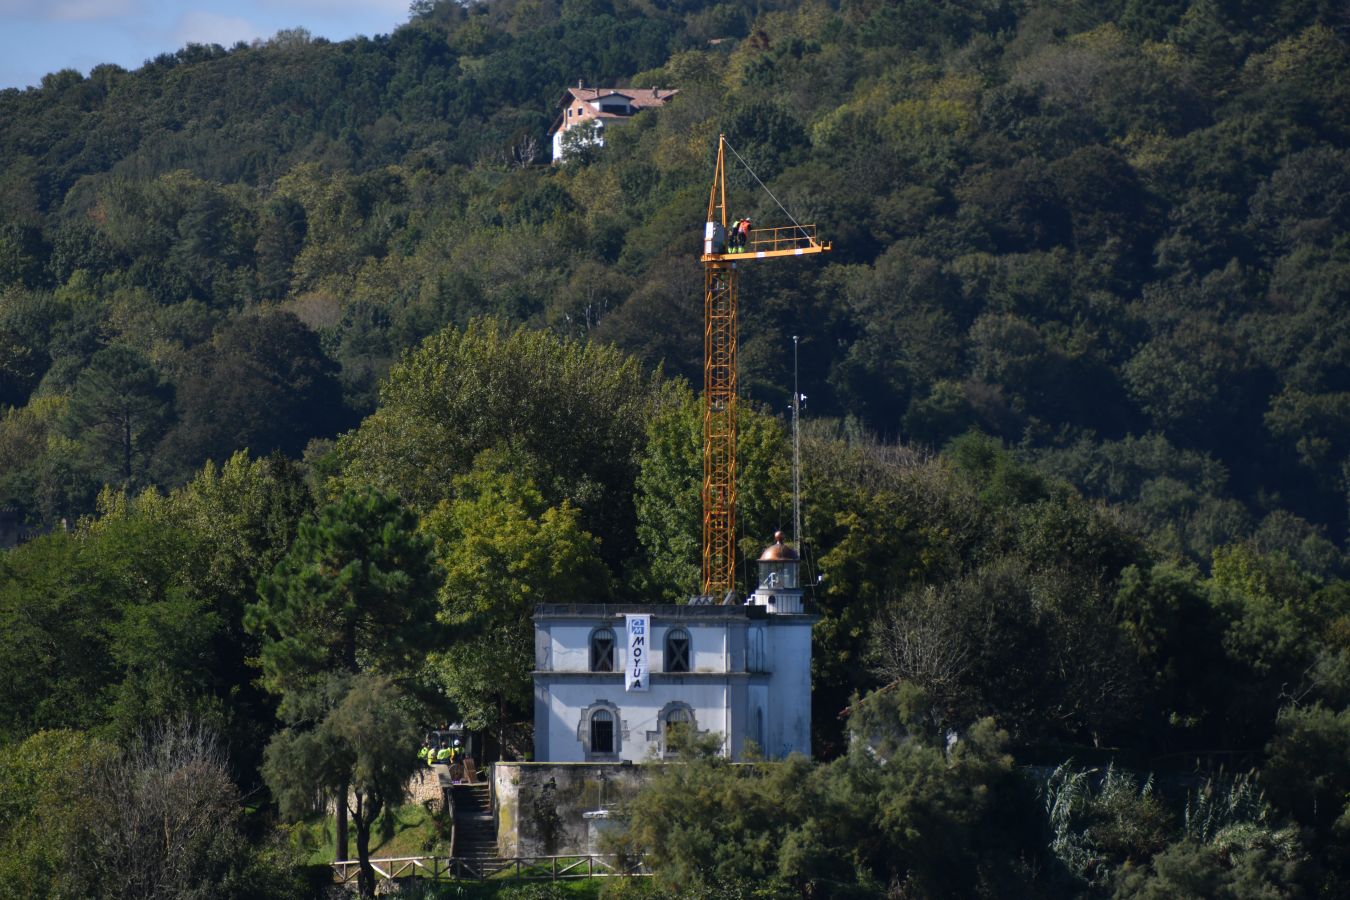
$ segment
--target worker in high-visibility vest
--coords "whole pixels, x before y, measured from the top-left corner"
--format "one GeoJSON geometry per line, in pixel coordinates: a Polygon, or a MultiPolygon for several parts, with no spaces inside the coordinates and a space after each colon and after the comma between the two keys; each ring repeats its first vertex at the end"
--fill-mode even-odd
{"type": "Polygon", "coordinates": [[[430,746],[425,742],[418,751],[417,756],[419,760],[426,765],[430,765],[431,761],[430,757],[432,752],[430,746]]]}
{"type": "Polygon", "coordinates": [[[442,746],[436,753],[435,757],[438,764],[448,764],[451,756],[451,749],[447,746],[442,746]]]}

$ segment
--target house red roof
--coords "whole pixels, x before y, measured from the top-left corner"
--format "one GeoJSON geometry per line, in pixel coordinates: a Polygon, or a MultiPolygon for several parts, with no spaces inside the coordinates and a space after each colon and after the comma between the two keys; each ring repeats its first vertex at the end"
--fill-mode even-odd
{"type": "MultiPolygon", "coordinates": [[[[568,89],[570,98],[585,102],[591,102],[615,95],[628,99],[631,106],[641,109],[661,106],[674,95],[678,93],[678,89],[647,88],[643,89],[624,87],[606,88],[602,87],[590,88],[581,88],[573,87],[568,89]]],[[[559,103],[571,102],[566,96],[559,103]]]]}
{"type": "MultiPolygon", "coordinates": [[[[564,113],[566,108],[576,101],[591,103],[611,97],[623,97],[635,112],[664,105],[671,97],[678,93],[678,89],[611,87],[571,87],[560,98],[557,104],[559,111],[550,130],[550,135],[562,128],[566,120],[564,113]]],[[[610,112],[594,111],[589,118],[623,119],[629,116],[610,112]]]]}

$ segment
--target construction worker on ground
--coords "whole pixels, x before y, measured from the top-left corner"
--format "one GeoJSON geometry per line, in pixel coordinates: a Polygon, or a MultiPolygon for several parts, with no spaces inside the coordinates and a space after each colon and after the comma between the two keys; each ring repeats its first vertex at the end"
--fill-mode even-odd
{"type": "Polygon", "coordinates": [[[450,748],[447,744],[436,751],[436,762],[439,764],[444,764],[448,765],[450,761],[452,753],[450,748]]]}
{"type": "Polygon", "coordinates": [[[431,765],[431,749],[427,742],[424,742],[417,754],[418,760],[427,765],[431,765]]]}

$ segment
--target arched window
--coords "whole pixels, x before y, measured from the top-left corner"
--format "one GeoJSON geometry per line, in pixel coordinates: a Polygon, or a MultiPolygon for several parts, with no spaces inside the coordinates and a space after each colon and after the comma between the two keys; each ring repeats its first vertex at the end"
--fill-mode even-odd
{"type": "Polygon", "coordinates": [[[581,742],[586,760],[592,761],[618,760],[624,733],[618,707],[610,701],[601,699],[582,711],[577,731],[577,738],[581,742]]]}
{"type": "Polygon", "coordinates": [[[616,653],[616,641],[614,631],[607,627],[595,629],[591,634],[590,643],[590,672],[611,672],[616,671],[615,663],[616,653]]]}
{"type": "Polygon", "coordinates": [[[691,641],[689,633],[684,628],[675,628],[668,631],[665,638],[664,657],[664,671],[670,673],[682,673],[691,671],[691,641]]]}
{"type": "Polygon", "coordinates": [[[664,729],[668,736],[676,728],[681,726],[690,727],[694,726],[694,717],[692,711],[689,707],[680,705],[671,709],[665,714],[664,729]]]}
{"type": "Polygon", "coordinates": [[[595,754],[613,754],[615,745],[615,724],[613,715],[609,711],[601,709],[594,712],[590,720],[591,742],[591,752],[595,754]]]}
{"type": "Polygon", "coordinates": [[[677,728],[682,727],[692,734],[699,734],[693,707],[682,701],[671,701],[664,706],[657,715],[657,729],[646,732],[647,741],[651,744],[655,744],[663,757],[669,758],[677,755],[669,748],[669,741],[672,731],[677,728]]]}

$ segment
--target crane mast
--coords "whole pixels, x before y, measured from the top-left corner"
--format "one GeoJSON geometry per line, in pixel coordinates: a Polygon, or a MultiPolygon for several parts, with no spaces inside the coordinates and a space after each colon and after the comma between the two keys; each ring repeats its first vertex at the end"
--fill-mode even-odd
{"type": "Polygon", "coordinates": [[[736,547],[737,342],[737,296],[738,264],[745,261],[828,252],[831,244],[817,242],[815,226],[797,224],[774,228],[751,229],[745,243],[732,253],[727,245],[726,167],[728,150],[739,159],[723,135],[719,135],[715,172],[706,217],[703,253],[705,290],[704,295],[703,504],[702,595],[729,603],[735,584],[736,547]]]}
{"type": "Polygon", "coordinates": [[[725,138],[719,137],[716,167],[705,228],[704,281],[704,324],[703,485],[702,594],[724,600],[734,587],[737,414],[737,269],[729,254],[714,253],[725,239],[727,223],[725,188],[725,138]]]}

